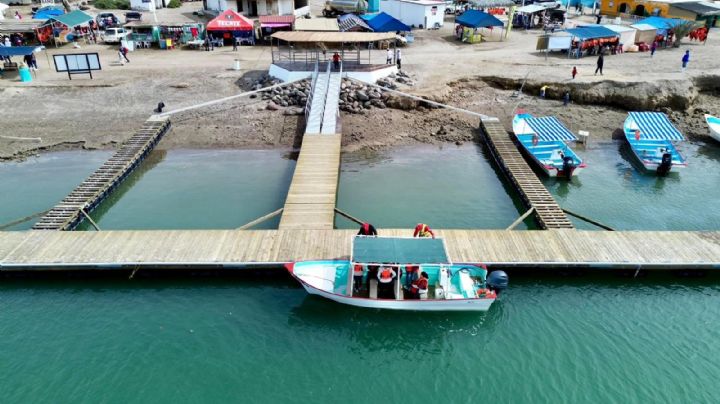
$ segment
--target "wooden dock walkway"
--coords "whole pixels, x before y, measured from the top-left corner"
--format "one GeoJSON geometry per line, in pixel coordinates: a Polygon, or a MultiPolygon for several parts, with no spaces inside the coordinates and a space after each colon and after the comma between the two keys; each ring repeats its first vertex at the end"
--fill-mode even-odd
{"type": "MultiPolygon", "coordinates": [[[[44,232],[40,231],[0,232],[0,271],[85,269],[92,270],[108,270],[146,268],[240,268],[248,266],[270,266],[300,260],[348,258],[351,250],[351,239],[357,230],[165,230],[159,231],[44,232]]],[[[627,231],[609,232],[570,230],[542,231],[470,230],[437,230],[438,237],[444,237],[451,261],[461,263],[485,263],[497,268],[536,268],[660,270],[693,269],[720,270],[720,232],[645,232],[627,231]]],[[[407,236],[413,234],[411,229],[378,229],[381,235],[407,236]]]]}
{"type": "Polygon", "coordinates": [[[125,178],[144,158],[154,147],[168,130],[170,126],[169,118],[151,117],[143,125],[140,129],[113,154],[111,158],[46,214],[32,227],[36,230],[72,230],[85,219],[83,212],[89,213],[117,187],[125,178]]]}
{"type": "Polygon", "coordinates": [[[279,229],[333,229],[334,223],[337,191],[340,163],[341,135],[337,134],[328,135],[306,134],[303,139],[302,145],[279,225],[279,229]]]}
{"type": "Polygon", "coordinates": [[[498,120],[494,119],[481,119],[481,128],[487,144],[497,163],[510,180],[519,193],[527,208],[533,208],[538,224],[544,229],[572,229],[573,225],[549,192],[538,178],[521,154],[511,137],[498,120]]]}

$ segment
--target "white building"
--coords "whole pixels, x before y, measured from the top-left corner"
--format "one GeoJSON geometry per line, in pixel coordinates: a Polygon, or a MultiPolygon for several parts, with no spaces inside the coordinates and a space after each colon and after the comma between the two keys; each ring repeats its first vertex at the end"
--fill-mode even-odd
{"type": "Polygon", "coordinates": [[[380,11],[384,12],[394,17],[409,26],[419,28],[421,25],[424,29],[437,28],[442,27],[444,23],[444,16],[445,4],[443,1],[429,0],[380,0],[380,11]]]}
{"type": "Polygon", "coordinates": [[[170,0],[130,0],[130,9],[138,11],[144,11],[151,12],[158,9],[164,8],[169,1],[170,0]]]}
{"type": "Polygon", "coordinates": [[[231,9],[246,16],[251,17],[262,15],[294,15],[296,10],[308,6],[308,0],[203,0],[203,5],[205,10],[220,12],[231,9]]]}

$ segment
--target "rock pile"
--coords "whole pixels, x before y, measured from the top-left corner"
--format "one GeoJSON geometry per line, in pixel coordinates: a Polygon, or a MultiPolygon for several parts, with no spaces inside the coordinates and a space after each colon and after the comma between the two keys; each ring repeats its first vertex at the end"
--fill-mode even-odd
{"type": "Polygon", "coordinates": [[[398,71],[397,73],[392,74],[386,78],[382,78],[377,81],[377,84],[383,87],[391,89],[397,89],[399,84],[410,86],[414,86],[415,84],[414,82],[408,74],[402,71],[398,71]]]}
{"type": "Polygon", "coordinates": [[[375,87],[365,85],[349,80],[344,80],[341,86],[339,105],[340,110],[351,113],[357,113],[362,114],[364,111],[373,107],[383,109],[387,108],[386,102],[389,98],[389,94],[383,92],[375,87]]]}

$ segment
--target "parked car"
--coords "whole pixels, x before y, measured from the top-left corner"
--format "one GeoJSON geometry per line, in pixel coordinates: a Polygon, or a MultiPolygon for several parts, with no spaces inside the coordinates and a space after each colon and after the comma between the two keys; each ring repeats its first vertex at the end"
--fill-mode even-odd
{"type": "Polygon", "coordinates": [[[128,35],[128,31],[124,28],[118,27],[111,28],[106,28],[104,32],[101,37],[106,44],[119,43],[128,35]]]}
{"type": "Polygon", "coordinates": [[[142,21],[142,13],[134,11],[130,11],[132,12],[126,12],[125,15],[125,22],[127,23],[133,21],[142,21]]]}
{"type": "Polygon", "coordinates": [[[119,19],[112,13],[105,12],[97,15],[96,20],[97,25],[100,30],[103,30],[109,27],[113,27],[119,25],[119,19]]]}

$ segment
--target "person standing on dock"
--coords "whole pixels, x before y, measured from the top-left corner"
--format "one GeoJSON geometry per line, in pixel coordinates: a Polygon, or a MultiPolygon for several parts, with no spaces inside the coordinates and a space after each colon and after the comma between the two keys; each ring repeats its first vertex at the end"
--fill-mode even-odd
{"type": "Polygon", "coordinates": [[[333,65],[335,70],[338,71],[340,70],[340,55],[336,52],[335,52],[332,57],[333,65]]]}
{"type": "Polygon", "coordinates": [[[368,236],[377,236],[378,234],[376,228],[371,224],[366,222],[362,224],[357,234],[357,235],[368,236]]]}
{"type": "Polygon", "coordinates": [[[388,47],[387,51],[386,64],[388,65],[392,65],[393,63],[393,50],[388,47]]]}
{"type": "Polygon", "coordinates": [[[418,224],[417,224],[414,230],[413,237],[430,237],[435,238],[434,232],[429,227],[427,224],[420,223],[418,224]]]}

